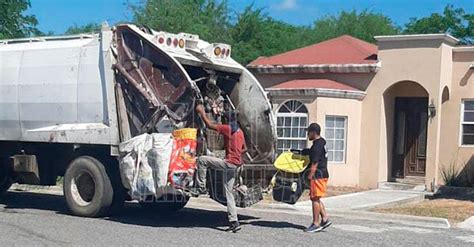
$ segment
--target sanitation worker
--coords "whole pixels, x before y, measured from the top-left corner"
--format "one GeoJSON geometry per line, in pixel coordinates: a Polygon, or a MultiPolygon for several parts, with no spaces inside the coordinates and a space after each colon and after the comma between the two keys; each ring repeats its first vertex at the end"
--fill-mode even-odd
{"type": "Polygon", "coordinates": [[[198,104],[196,107],[196,111],[205,123],[206,127],[216,131],[224,136],[225,151],[226,155],[224,160],[215,157],[207,156],[200,156],[197,160],[196,188],[198,194],[206,194],[206,175],[208,167],[218,170],[222,170],[224,175],[224,188],[227,204],[227,209],[230,226],[226,231],[233,232],[235,233],[241,229],[238,219],[235,201],[233,194],[233,189],[235,181],[235,173],[237,168],[243,165],[241,157],[246,150],[245,140],[243,132],[240,128],[237,119],[237,112],[226,112],[223,117],[227,120],[227,124],[216,124],[209,120],[202,104],[198,104]]]}

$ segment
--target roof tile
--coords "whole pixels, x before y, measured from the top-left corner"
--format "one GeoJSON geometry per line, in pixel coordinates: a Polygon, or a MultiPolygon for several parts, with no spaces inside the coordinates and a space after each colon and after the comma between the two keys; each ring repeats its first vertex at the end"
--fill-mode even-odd
{"type": "Polygon", "coordinates": [[[358,64],[377,63],[377,46],[348,35],[344,35],[339,37],[328,40],[312,45],[283,53],[269,57],[260,57],[250,63],[249,66],[268,65],[286,65],[305,64],[309,65],[320,64],[358,64]]]}

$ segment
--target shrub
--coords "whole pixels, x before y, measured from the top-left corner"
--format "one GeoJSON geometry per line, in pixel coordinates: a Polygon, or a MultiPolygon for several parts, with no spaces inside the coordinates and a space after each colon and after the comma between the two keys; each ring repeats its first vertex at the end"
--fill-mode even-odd
{"type": "Polygon", "coordinates": [[[457,167],[455,163],[456,162],[452,162],[447,166],[442,166],[441,171],[442,178],[446,186],[459,186],[459,176],[461,172],[460,171],[457,167]]]}

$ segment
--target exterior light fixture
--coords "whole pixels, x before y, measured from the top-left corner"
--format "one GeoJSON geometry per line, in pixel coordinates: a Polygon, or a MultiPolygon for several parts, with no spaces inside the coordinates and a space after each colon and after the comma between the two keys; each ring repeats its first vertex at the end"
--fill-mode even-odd
{"type": "Polygon", "coordinates": [[[436,115],[436,108],[434,104],[433,100],[432,100],[428,107],[428,114],[429,118],[434,118],[436,115]]]}

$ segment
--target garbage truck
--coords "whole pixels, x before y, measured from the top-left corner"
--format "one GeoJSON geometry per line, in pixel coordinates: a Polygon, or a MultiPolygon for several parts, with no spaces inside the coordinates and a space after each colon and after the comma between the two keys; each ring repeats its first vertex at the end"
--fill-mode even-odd
{"type": "MultiPolygon", "coordinates": [[[[276,136],[275,124],[270,102],[258,81],[246,68],[232,59],[232,47],[227,44],[206,42],[194,34],[157,31],[144,26],[125,24],[110,27],[105,23],[99,33],[68,36],[24,38],[0,41],[0,192],[6,192],[13,183],[37,185],[56,185],[58,177],[63,177],[63,191],[69,209],[75,216],[98,217],[116,212],[131,198],[124,183],[120,167],[120,144],[144,134],[171,133],[174,129],[193,128],[197,130],[196,156],[212,154],[218,156],[224,149],[220,137],[204,127],[194,112],[196,103],[204,104],[208,112],[215,121],[222,122],[222,113],[231,108],[239,113],[238,121],[245,135],[248,150],[244,157],[245,163],[270,163],[274,156],[276,136]]],[[[184,188],[167,183],[166,190],[155,198],[159,205],[174,209],[183,208],[189,198],[184,188]]]]}

